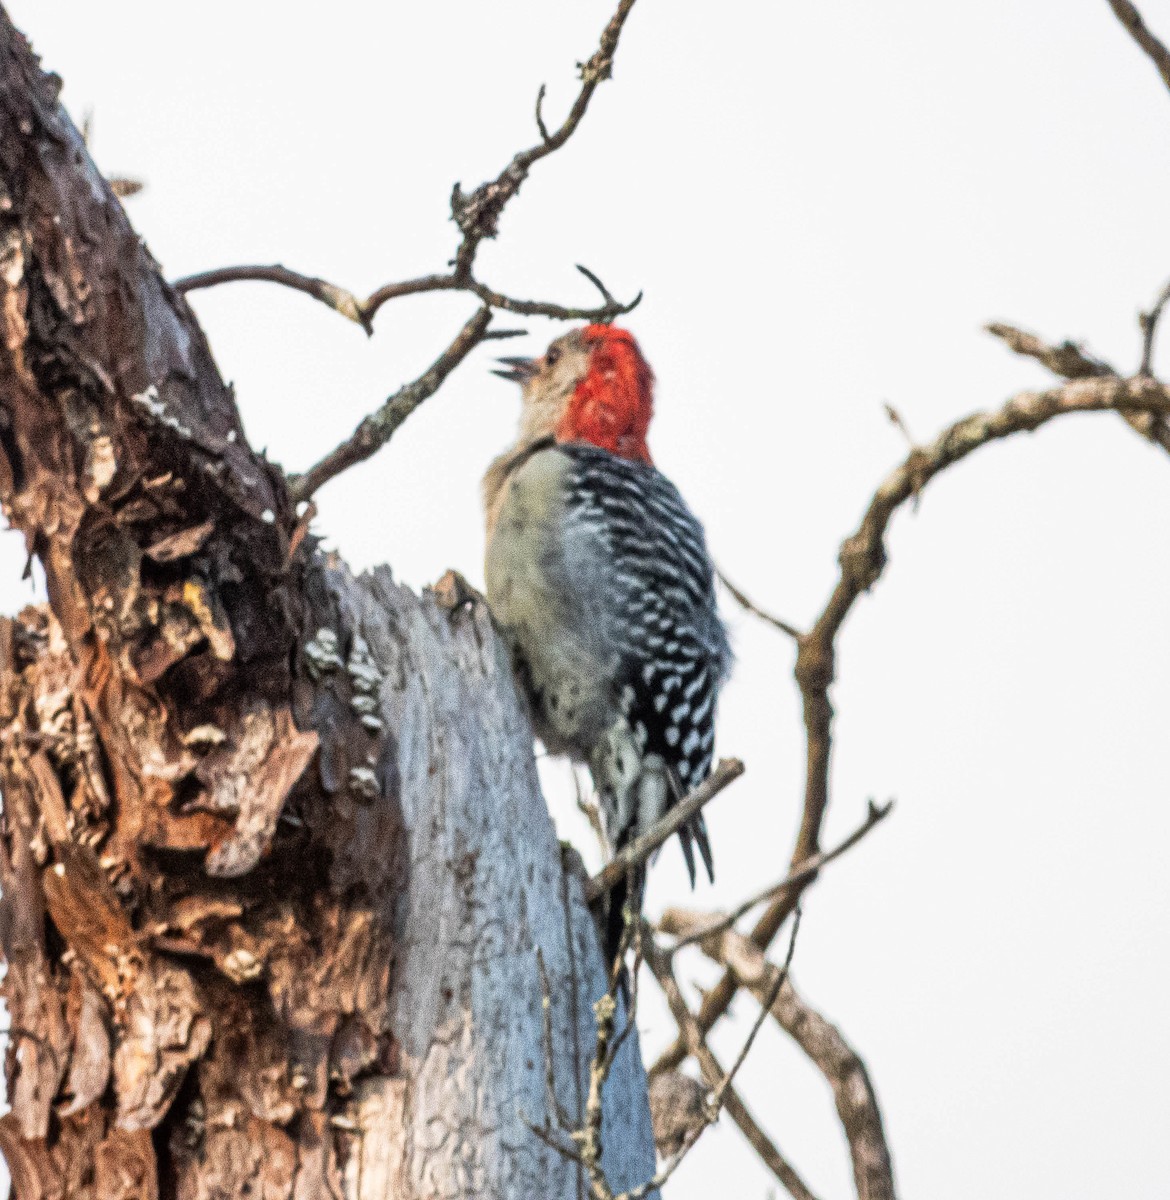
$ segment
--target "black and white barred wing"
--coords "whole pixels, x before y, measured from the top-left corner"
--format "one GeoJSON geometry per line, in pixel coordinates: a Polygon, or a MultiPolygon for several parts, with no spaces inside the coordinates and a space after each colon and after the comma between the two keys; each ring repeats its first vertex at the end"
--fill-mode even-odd
{"type": "MultiPolygon", "coordinates": [[[[603,574],[605,595],[597,600],[596,613],[618,662],[614,676],[624,710],[643,752],[660,756],[674,775],[680,797],[698,785],[709,773],[713,754],[716,696],[731,663],[726,632],[716,610],[713,571],[701,525],[687,507],[674,485],[652,466],[626,460],[588,446],[563,447],[570,456],[569,499],[570,516],[598,534],[607,560],[603,574]]],[[[692,835],[697,839],[710,874],[710,853],[701,819],[681,837],[693,879],[692,835]]]]}

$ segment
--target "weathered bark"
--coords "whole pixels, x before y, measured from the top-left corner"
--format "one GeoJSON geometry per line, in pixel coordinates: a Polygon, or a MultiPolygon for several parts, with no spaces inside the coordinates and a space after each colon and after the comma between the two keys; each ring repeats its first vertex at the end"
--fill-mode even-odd
{"type": "MultiPolygon", "coordinates": [[[[552,983],[552,1050],[560,1105],[578,1115],[594,1041],[592,1007],[605,977],[578,876],[566,870],[536,782],[528,724],[483,604],[455,585],[418,598],[380,571],[357,581],[304,538],[281,473],[248,448],[235,406],[189,308],[162,280],[20,36],[0,9],[0,500],[44,566],[51,605],[0,624],[1,940],[9,969],[2,988],[13,1021],[5,1067],[12,1112],[0,1122],[0,1143],[20,1197],[296,1197],[578,1196],[578,1169],[533,1135],[524,1120],[549,1124],[538,947],[552,983]]],[[[627,1039],[606,1091],[605,1164],[614,1189],[643,1183],[655,1165],[637,1034],[627,1039]]]]}

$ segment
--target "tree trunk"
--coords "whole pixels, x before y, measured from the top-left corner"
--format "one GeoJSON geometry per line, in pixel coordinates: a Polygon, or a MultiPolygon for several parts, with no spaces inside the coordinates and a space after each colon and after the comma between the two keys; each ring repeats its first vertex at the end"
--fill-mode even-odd
{"type": "MultiPolygon", "coordinates": [[[[387,569],[359,579],[318,552],[298,522],[282,474],[248,448],[235,406],[188,306],[166,285],[57,102],[57,89],[0,9],[0,500],[45,570],[50,604],[0,623],[0,740],[3,990],[12,1021],[5,1068],[12,1111],[0,1123],[0,1143],[21,1200],[49,1197],[396,1197],[576,1197],[586,1190],[577,1166],[538,1139],[525,1123],[556,1124],[548,1097],[539,952],[551,983],[551,1057],[559,1103],[579,1123],[595,1036],[592,1008],[606,981],[578,870],[566,869],[536,781],[530,728],[486,610],[455,578],[421,598],[394,584],[387,569]]],[[[604,1167],[615,1190],[643,1183],[655,1169],[645,1082],[635,1032],[625,1041],[606,1090],[604,1167]]]]}

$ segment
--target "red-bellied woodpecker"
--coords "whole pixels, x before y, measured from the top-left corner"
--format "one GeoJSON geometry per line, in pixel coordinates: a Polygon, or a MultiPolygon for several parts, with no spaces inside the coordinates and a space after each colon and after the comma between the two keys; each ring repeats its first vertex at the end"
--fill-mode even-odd
{"type": "MultiPolygon", "coordinates": [[[[716,696],[731,663],[726,632],[716,610],[713,573],[702,528],[673,485],[652,465],[646,439],[653,404],[653,375],[631,334],[611,326],[591,325],[557,338],[539,360],[508,358],[499,374],[523,385],[523,406],[517,442],[492,463],[483,481],[487,526],[486,584],[489,607],[507,639],[529,697],[536,731],[549,750],[588,764],[600,799],[609,839],[617,849],[649,827],[708,775],[712,761],[716,696]]],[[[678,832],[693,885],[696,843],[710,876],[712,856],[701,814],[678,832]]],[[[620,886],[610,897],[606,950],[615,952],[626,889],[620,886]]],[[[640,908],[643,874],[636,873],[633,903],[640,908]]]]}

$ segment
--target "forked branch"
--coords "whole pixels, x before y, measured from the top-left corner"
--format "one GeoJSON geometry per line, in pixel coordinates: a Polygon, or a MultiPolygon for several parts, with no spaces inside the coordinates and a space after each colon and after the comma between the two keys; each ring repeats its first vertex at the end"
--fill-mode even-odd
{"type": "MultiPolygon", "coordinates": [[[[647,933],[646,960],[662,990],[688,1050],[696,1059],[705,1083],[719,1095],[719,1107],[725,1108],[764,1163],[795,1200],[816,1200],[815,1196],[751,1114],[733,1086],[734,1075],[744,1060],[768,1011],[768,1005],[763,1006],[733,1070],[725,1071],[705,1040],[705,1034],[686,1003],[674,973],[670,955],[656,945],[647,933]]],[[[698,1123],[668,1167],[672,1171],[695,1143],[701,1133],[719,1114],[709,1100],[703,1120],[698,1123]]],[[[780,986],[786,978],[794,947],[797,925],[795,921],[786,959],[780,975],[780,986]]]]}
{"type": "Polygon", "coordinates": [[[862,1060],[837,1028],[797,994],[790,978],[781,980],[781,988],[775,988],[780,973],[748,939],[728,928],[714,933],[704,930],[702,916],[677,914],[672,925],[685,941],[698,940],[702,949],[712,960],[733,971],[740,986],[747,988],[760,1003],[766,1005],[778,1023],[794,1040],[829,1082],[840,1120],[849,1145],[859,1200],[895,1200],[895,1189],[891,1159],[877,1098],[862,1060]]]}
{"type": "MultiPolygon", "coordinates": [[[[1069,341],[1054,345],[1045,342],[1035,335],[1004,323],[991,323],[985,327],[988,332],[1002,340],[1014,353],[1034,359],[1059,377],[1067,379],[1113,376],[1119,375],[1110,364],[1092,357],[1079,344],[1069,341]]],[[[1170,427],[1165,418],[1155,414],[1140,412],[1122,412],[1121,417],[1139,434],[1170,452],[1170,427]]],[[[1143,338],[1143,355],[1138,375],[1151,375],[1150,365],[1156,328],[1163,308],[1170,295],[1170,284],[1150,312],[1138,315],[1143,338]]]]}
{"type": "Polygon", "coordinates": [[[602,305],[581,307],[510,297],[493,289],[473,276],[475,259],[481,242],[497,236],[500,217],[536,163],[564,146],[579,126],[600,83],[610,77],[620,35],[636,0],[622,0],[602,33],[597,51],[580,66],[581,87],[563,123],[550,134],[543,117],[544,84],[537,93],[536,120],[541,141],[515,154],[500,174],[466,194],[457,182],[451,193],[451,215],[463,236],[451,262],[452,270],[383,285],[362,300],[349,290],[319,278],[308,276],[279,265],[244,265],[221,268],[184,277],[172,285],[182,293],[238,281],[268,281],[309,295],[371,332],[373,318],[385,303],[402,297],[440,291],[463,291],[474,295],[487,306],[517,314],[543,316],[554,319],[607,322],[632,310],[641,301],[641,292],[626,304],[616,299],[594,273],[583,267],[577,268],[601,291],[602,305]]]}

